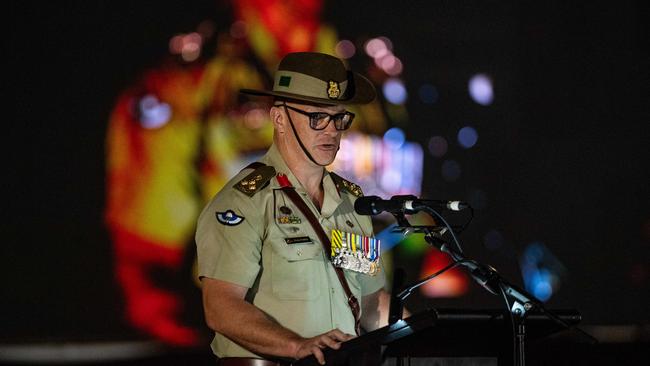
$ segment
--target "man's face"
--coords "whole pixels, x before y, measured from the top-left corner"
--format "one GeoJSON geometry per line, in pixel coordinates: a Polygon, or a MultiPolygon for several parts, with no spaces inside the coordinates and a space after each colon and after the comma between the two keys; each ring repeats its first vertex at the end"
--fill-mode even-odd
{"type": "MultiPolygon", "coordinates": [[[[316,130],[310,127],[309,117],[297,111],[288,108],[280,107],[284,112],[288,114],[304,146],[318,164],[323,166],[331,164],[334,160],[339,149],[342,131],[337,130],[333,121],[330,121],[328,125],[322,130],[316,130]]],[[[308,113],[315,112],[324,112],[332,115],[345,112],[345,108],[341,105],[333,106],[325,106],[287,102],[286,105],[308,113]]],[[[297,154],[304,155],[294,134],[291,140],[297,154]]],[[[306,155],[304,158],[309,161],[306,155]]],[[[289,130],[291,126],[287,126],[289,130]]]]}

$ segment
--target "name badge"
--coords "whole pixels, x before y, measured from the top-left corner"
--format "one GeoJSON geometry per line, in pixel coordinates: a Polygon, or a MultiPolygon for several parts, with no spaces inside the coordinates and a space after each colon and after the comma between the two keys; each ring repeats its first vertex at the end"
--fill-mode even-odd
{"type": "Polygon", "coordinates": [[[302,236],[304,237],[299,237],[285,238],[285,242],[290,245],[292,244],[311,243],[312,243],[312,240],[307,236],[302,236]]]}

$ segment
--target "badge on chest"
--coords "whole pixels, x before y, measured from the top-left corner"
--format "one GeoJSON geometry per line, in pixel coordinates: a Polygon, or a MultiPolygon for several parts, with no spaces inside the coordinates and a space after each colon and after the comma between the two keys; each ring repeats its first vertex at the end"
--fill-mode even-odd
{"type": "Polygon", "coordinates": [[[379,268],[380,246],[380,240],[357,234],[345,232],[335,229],[331,231],[331,256],[332,262],[335,266],[357,272],[374,275],[378,272],[379,268]]]}
{"type": "Polygon", "coordinates": [[[291,225],[297,225],[302,223],[302,219],[300,214],[291,202],[281,191],[275,189],[274,194],[274,218],[277,224],[284,226],[291,225]]]}
{"type": "Polygon", "coordinates": [[[293,210],[287,206],[280,206],[276,214],[276,220],[278,224],[301,224],[301,218],[294,214],[293,210]]]}

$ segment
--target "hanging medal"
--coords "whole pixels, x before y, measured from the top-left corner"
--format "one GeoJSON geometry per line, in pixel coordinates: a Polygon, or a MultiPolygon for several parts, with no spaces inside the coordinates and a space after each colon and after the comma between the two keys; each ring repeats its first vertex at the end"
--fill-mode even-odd
{"type": "Polygon", "coordinates": [[[378,263],[380,254],[379,240],[378,239],[334,229],[331,233],[331,259],[333,264],[338,267],[365,274],[374,275],[378,272],[379,267],[378,263]]]}

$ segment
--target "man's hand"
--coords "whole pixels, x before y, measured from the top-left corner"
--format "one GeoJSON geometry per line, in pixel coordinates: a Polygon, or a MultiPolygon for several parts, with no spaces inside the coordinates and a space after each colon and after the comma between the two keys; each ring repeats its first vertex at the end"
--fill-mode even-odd
{"type": "Polygon", "coordinates": [[[207,323],[213,330],[230,338],[252,352],[258,354],[285,357],[302,358],[313,354],[320,364],[325,364],[322,348],[340,349],[340,343],[349,340],[352,336],[335,329],[311,338],[304,338],[279,324],[272,318],[244,299],[247,292],[247,288],[223,281],[204,277],[202,281],[202,287],[205,315],[207,323]]]}
{"type": "Polygon", "coordinates": [[[335,329],[314,337],[308,338],[299,343],[294,358],[299,359],[312,355],[316,358],[320,365],[325,365],[325,360],[322,349],[326,347],[337,350],[341,347],[341,343],[354,338],[354,336],[344,333],[338,329],[335,329]]]}

